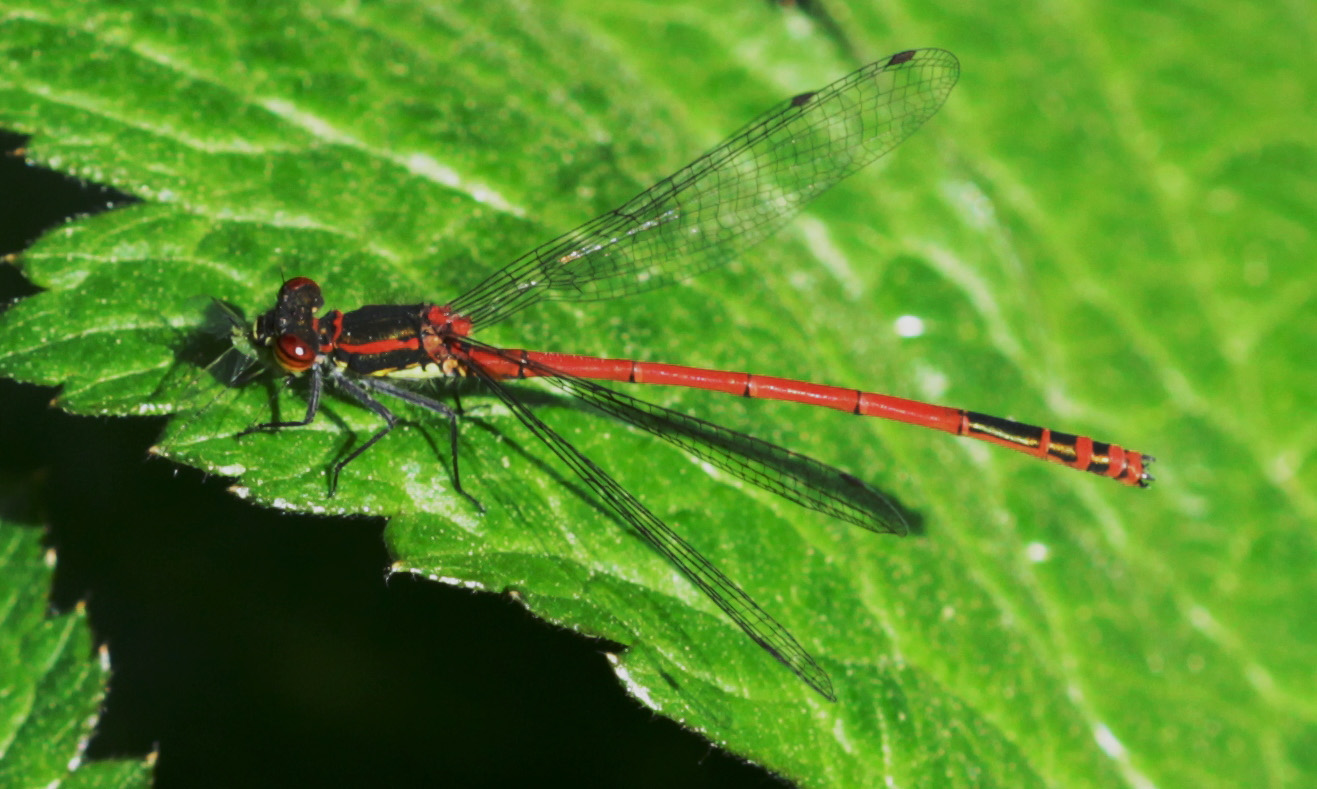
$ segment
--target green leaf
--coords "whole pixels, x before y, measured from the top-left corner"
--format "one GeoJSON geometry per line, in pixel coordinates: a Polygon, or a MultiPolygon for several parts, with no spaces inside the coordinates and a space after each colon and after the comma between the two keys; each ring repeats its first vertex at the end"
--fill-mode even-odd
{"type": "Polygon", "coordinates": [[[40,530],[0,519],[0,752],[0,786],[130,787],[148,785],[151,771],[145,763],[104,761],[83,764],[83,753],[99,712],[108,676],[108,651],[95,656],[83,607],[59,616],[49,616],[48,601],[55,554],[42,549],[40,530]]]}
{"type": "Polygon", "coordinates": [[[59,228],[23,254],[23,274],[46,290],[0,315],[0,373],[62,388],[59,404],[81,414],[180,413],[159,445],[166,456],[232,477],[249,500],[286,509],[386,515],[399,569],[492,591],[515,590],[539,616],[628,645],[617,671],[636,698],[720,744],[804,783],[932,785],[1304,785],[1317,778],[1307,745],[1317,738],[1313,457],[1314,241],[1317,159],[1312,138],[1310,45],[1284,7],[1196,12],[1103,6],[1080,18],[1012,13],[995,6],[907,11],[860,2],[833,10],[850,49],[874,57],[912,46],[943,45],[960,55],[965,75],[942,115],[881,165],[845,183],[766,247],[688,285],[614,303],[539,306],[480,339],[525,347],[725,367],[881,390],[1085,432],[1159,455],[1161,481],[1142,492],[950,437],[786,405],[662,390],[644,396],[832,462],[883,488],[922,518],[923,535],[902,541],[848,529],[731,482],[655,442],[540,390],[526,394],[543,417],[686,537],[793,632],[833,676],[840,702],[828,705],[751,642],[644,544],[601,514],[576,481],[487,396],[462,389],[461,475],[486,512],[453,495],[445,424],[400,408],[410,421],[349,467],[331,500],[324,470],[379,427],[370,413],[336,398],[310,427],[234,439],[246,425],[304,411],[302,392],[258,385],[228,390],[199,365],[211,297],[256,315],[288,275],[319,280],[332,307],[447,299],[535,244],[621,202],[779,98],[820,86],[857,66],[808,18],[755,3],[564,4],[551,11],[494,3],[261,6],[215,4],[206,11],[48,1],[11,5],[0,29],[0,123],[30,134],[33,160],[143,197],[144,202],[59,228]],[[903,314],[922,318],[923,334],[905,338],[893,328],[903,314]]]}

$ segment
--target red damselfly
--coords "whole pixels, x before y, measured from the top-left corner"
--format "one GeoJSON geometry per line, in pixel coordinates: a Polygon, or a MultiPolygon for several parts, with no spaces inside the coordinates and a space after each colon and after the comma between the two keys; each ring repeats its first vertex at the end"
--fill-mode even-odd
{"type": "Polygon", "coordinates": [[[471,334],[544,300],[599,300],[631,295],[680,280],[723,263],[773,233],[819,193],[893,149],[938,110],[959,77],[957,58],[939,49],[905,51],[867,66],[821,90],[796,96],[775,107],[700,158],[619,207],[524,255],[447,304],[377,305],[318,314],[324,305],[320,287],[305,276],[289,279],[280,290],[276,306],[256,321],[253,340],[268,348],[286,373],[309,378],[308,406],[303,419],[259,424],[247,432],[309,425],[317,415],[326,383],[379,416],[384,426],[329,470],[331,495],[343,469],[392,430],[398,419],[376,396],[385,394],[448,419],[454,488],[463,494],[457,462],[458,410],[404,385],[398,379],[471,377],[485,386],[587,486],[603,507],[633,529],[705,593],[755,641],[825,697],[835,699],[829,675],[783,626],[610,476],[535,415],[503,381],[518,378],[541,378],[608,415],[661,437],[730,474],[804,506],[878,532],[905,534],[903,516],[882,494],[854,476],[800,454],[596,384],[595,380],[680,386],[821,406],[923,426],[982,440],[1132,485],[1147,486],[1146,456],[1114,445],[995,417],[873,393],[764,376],[663,364],[496,347],[473,339],[471,334]]]}

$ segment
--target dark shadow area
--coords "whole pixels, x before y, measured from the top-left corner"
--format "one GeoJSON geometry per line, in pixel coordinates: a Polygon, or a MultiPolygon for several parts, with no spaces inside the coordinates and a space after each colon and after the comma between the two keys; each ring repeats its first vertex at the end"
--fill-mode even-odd
{"type": "Polygon", "coordinates": [[[927,536],[927,525],[924,516],[919,512],[908,507],[891,495],[884,493],[888,503],[896,513],[900,515],[907,528],[906,538],[922,538],[927,536]]]}
{"type": "MultiPolygon", "coordinates": [[[[617,647],[543,624],[505,596],[475,593],[403,576],[384,581],[389,562],[381,540],[382,521],[287,515],[246,505],[224,490],[227,483],[146,455],[161,428],[161,420],[74,417],[49,407],[54,391],[0,380],[0,488],[10,495],[3,509],[49,525],[49,543],[59,555],[52,606],[64,611],[85,599],[96,640],[109,646],[114,672],[90,758],[159,756],[155,775],[160,786],[419,785],[486,786],[780,786],[778,779],[719,750],[626,697],[602,654],[617,647]]],[[[13,155],[0,157],[1,254],[14,253],[65,218],[124,202],[124,195],[35,168],[13,155]]],[[[0,304],[36,291],[10,265],[0,265],[0,304]]],[[[0,134],[0,151],[22,147],[23,137],[0,134]]]]}
{"type": "MultiPolygon", "coordinates": [[[[27,247],[44,232],[72,217],[98,213],[117,207],[134,203],[136,199],[109,187],[86,183],[59,173],[28,165],[24,159],[24,150],[28,137],[0,129],[0,219],[0,256],[12,254],[27,247]]],[[[15,293],[23,295],[34,291],[7,266],[0,266],[0,293],[8,302],[15,293]]]]}

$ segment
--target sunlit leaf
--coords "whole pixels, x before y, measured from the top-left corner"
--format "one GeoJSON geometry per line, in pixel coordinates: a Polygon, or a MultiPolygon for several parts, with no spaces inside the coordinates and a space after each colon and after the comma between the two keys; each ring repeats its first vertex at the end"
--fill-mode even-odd
{"type": "Polygon", "coordinates": [[[1311,783],[1314,697],[1313,390],[1315,156],[1308,45],[1281,7],[1241,16],[1104,7],[1071,19],[986,6],[906,12],[859,2],[834,12],[850,47],[869,59],[912,46],[943,45],[960,55],[965,75],[944,112],[893,156],[834,191],[770,244],[692,283],[620,302],[539,307],[480,338],[506,345],[720,366],[886,391],[1093,434],[1159,455],[1161,482],[1146,492],[913,428],[716,395],[654,391],[644,396],[808,453],[873,482],[919,516],[922,533],[905,541],[857,531],[730,482],[660,444],[528,384],[536,411],[708,555],[796,635],[832,675],[840,701],[829,705],[750,641],[643,543],[601,514],[577,482],[490,397],[466,387],[460,445],[462,479],[487,512],[453,494],[445,425],[420,412],[344,472],[337,497],[327,498],[326,469],[379,426],[364,409],[335,398],[311,427],[235,439],[245,426],[304,410],[303,390],[256,383],[234,390],[205,365],[227,342],[211,298],[255,316],[289,275],[315,277],[331,306],[446,300],[532,246],[624,200],[780,98],[823,85],[860,64],[804,16],[733,1],[691,4],[569,4],[549,10],[493,3],[260,6],[212,4],[205,13],[150,5],[12,4],[0,27],[0,123],[29,135],[33,161],[118,188],[144,201],[54,230],[22,256],[22,273],[45,291],[0,315],[0,372],[62,388],[59,404],[82,414],[180,413],[159,444],[163,455],[231,477],[250,501],[293,510],[385,514],[400,569],[519,596],[542,617],[628,645],[617,670],[635,697],[723,746],[805,783],[975,786],[1242,785],[1311,783]]]}

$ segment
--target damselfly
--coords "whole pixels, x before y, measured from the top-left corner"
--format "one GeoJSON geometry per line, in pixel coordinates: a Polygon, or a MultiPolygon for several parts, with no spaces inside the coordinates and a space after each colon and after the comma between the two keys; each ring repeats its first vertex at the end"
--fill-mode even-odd
{"type": "Polygon", "coordinates": [[[280,290],[276,306],[257,320],[253,336],[288,374],[309,378],[308,406],[303,419],[264,423],[252,431],[306,426],[316,418],[326,384],[378,415],[384,426],[330,469],[331,494],[343,469],[387,435],[398,419],[376,396],[387,395],[437,414],[449,422],[454,488],[463,493],[458,460],[458,410],[408,386],[401,379],[469,377],[484,385],[581,480],[604,508],[633,529],[705,593],[755,641],[825,697],[835,699],[829,675],[781,624],[608,474],[543,422],[503,381],[539,377],[604,413],[673,443],[723,471],[806,507],[879,532],[905,534],[903,516],[881,493],[854,476],[800,454],[597,384],[596,380],[689,387],[832,408],[859,415],[876,416],[986,441],[1134,486],[1147,486],[1149,457],[1116,445],[973,412],[856,390],[738,372],[498,347],[477,341],[470,335],[545,300],[589,301],[627,296],[678,281],[722,264],[777,231],[810,200],[900,144],[938,110],[959,77],[957,58],[941,49],[905,51],[872,64],[820,90],[795,96],[762,115],[700,158],[615,209],[527,253],[447,304],[376,305],[320,314],[324,302],[319,285],[305,277],[290,278],[280,290]]]}

